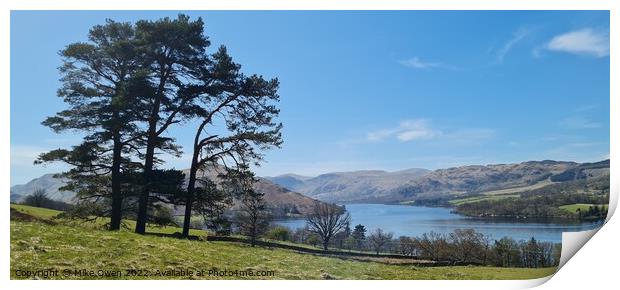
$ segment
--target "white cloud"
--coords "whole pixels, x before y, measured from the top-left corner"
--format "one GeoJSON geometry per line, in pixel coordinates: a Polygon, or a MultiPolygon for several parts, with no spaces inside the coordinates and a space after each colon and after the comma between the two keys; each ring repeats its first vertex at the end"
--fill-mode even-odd
{"type": "Polygon", "coordinates": [[[10,162],[12,166],[32,165],[39,155],[42,153],[49,151],[49,149],[44,148],[35,146],[27,145],[11,145],[11,151],[10,155],[11,159],[10,162]]]}
{"type": "Polygon", "coordinates": [[[501,64],[503,63],[506,56],[513,47],[514,46],[523,39],[529,34],[528,30],[524,28],[520,28],[514,33],[512,38],[501,47],[496,53],[496,62],[497,64],[501,64]]]}
{"type": "Polygon", "coordinates": [[[396,133],[399,129],[384,129],[386,130],[381,130],[368,133],[367,136],[367,140],[370,141],[380,141],[385,139],[396,133]]]}
{"type": "Polygon", "coordinates": [[[441,131],[430,128],[430,121],[427,119],[413,119],[402,121],[397,127],[375,131],[367,134],[367,141],[381,141],[393,136],[395,136],[400,141],[404,142],[422,139],[430,139],[442,134],[441,131]]]}
{"type": "Polygon", "coordinates": [[[405,60],[403,60],[399,61],[400,64],[407,67],[418,69],[431,69],[436,68],[452,70],[457,70],[457,68],[453,66],[444,63],[438,62],[434,62],[424,61],[419,58],[418,56],[405,60]]]}
{"type": "Polygon", "coordinates": [[[459,130],[449,133],[445,134],[445,137],[451,141],[449,142],[453,142],[461,144],[468,143],[474,143],[491,138],[495,135],[495,130],[491,129],[483,128],[471,128],[469,129],[463,129],[459,130]]]}
{"type": "Polygon", "coordinates": [[[545,153],[545,159],[564,160],[568,160],[578,162],[593,162],[603,160],[608,158],[609,142],[570,142],[572,143],[567,143],[548,149],[545,153]]]}
{"type": "Polygon", "coordinates": [[[585,117],[578,116],[574,116],[562,120],[560,121],[560,125],[566,128],[573,129],[593,129],[601,127],[601,123],[595,122],[585,117]]]}
{"type": "Polygon", "coordinates": [[[429,139],[433,138],[442,134],[441,131],[430,128],[430,121],[426,119],[417,119],[415,120],[406,120],[401,122],[399,126],[400,130],[397,134],[397,139],[401,141],[408,141],[420,139],[429,139]]]}
{"type": "Polygon", "coordinates": [[[557,51],[583,55],[588,55],[596,57],[604,57],[609,55],[609,31],[596,31],[590,28],[585,28],[578,30],[569,32],[553,37],[546,46],[546,49],[553,51],[557,51]]]}
{"type": "Polygon", "coordinates": [[[474,143],[490,138],[495,134],[495,130],[483,128],[468,128],[445,132],[442,130],[435,128],[431,125],[431,120],[427,119],[408,119],[400,122],[397,127],[379,130],[368,133],[366,140],[373,142],[382,141],[390,138],[394,138],[399,141],[406,142],[417,140],[422,140],[441,139],[442,141],[451,142],[459,144],[474,143]]]}
{"type": "Polygon", "coordinates": [[[10,149],[10,158],[11,178],[10,180],[11,186],[18,184],[23,184],[31,180],[44,174],[53,173],[58,173],[67,170],[68,168],[65,164],[59,163],[52,163],[40,165],[34,165],[33,163],[39,155],[52,149],[53,148],[47,148],[29,145],[21,145],[11,144],[10,149]]]}

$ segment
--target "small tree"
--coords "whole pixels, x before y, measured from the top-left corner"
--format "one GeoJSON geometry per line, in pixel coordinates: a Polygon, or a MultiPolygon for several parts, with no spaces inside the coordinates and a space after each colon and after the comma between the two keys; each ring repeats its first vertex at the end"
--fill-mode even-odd
{"type": "Polygon", "coordinates": [[[503,267],[507,267],[520,265],[519,256],[520,255],[518,243],[513,239],[509,237],[504,237],[501,239],[495,241],[493,249],[497,259],[496,264],[503,267]]]}
{"type": "Polygon", "coordinates": [[[445,257],[447,251],[448,245],[446,240],[445,235],[432,231],[429,233],[424,233],[421,237],[417,239],[417,246],[424,257],[437,261],[445,257]]]}
{"type": "Polygon", "coordinates": [[[351,235],[355,243],[356,248],[358,249],[362,249],[366,237],[365,235],[367,231],[365,227],[361,224],[357,224],[359,225],[356,225],[351,235]]]}
{"type": "Polygon", "coordinates": [[[208,179],[201,179],[197,181],[202,185],[195,190],[195,200],[193,204],[194,211],[198,212],[203,218],[207,229],[215,232],[216,234],[225,235],[229,234],[231,230],[231,221],[226,217],[225,212],[232,204],[233,200],[231,194],[218,188],[214,182],[208,179]]]}
{"type": "Polygon", "coordinates": [[[450,253],[450,256],[454,261],[464,263],[481,263],[486,253],[486,241],[484,235],[472,229],[456,229],[451,233],[449,235],[449,241],[452,245],[450,253]]]}
{"type": "Polygon", "coordinates": [[[400,253],[404,255],[413,256],[416,254],[416,246],[414,241],[412,238],[404,236],[400,236],[398,239],[400,253]]]}
{"type": "Polygon", "coordinates": [[[330,240],[338,233],[346,229],[350,223],[351,219],[349,213],[342,209],[334,205],[315,201],[313,209],[311,213],[307,215],[306,220],[309,230],[319,236],[322,241],[324,250],[327,251],[330,240]]]}
{"type": "Polygon", "coordinates": [[[158,227],[175,226],[177,226],[176,221],[175,223],[173,213],[168,207],[162,206],[164,205],[160,205],[156,207],[155,207],[152,214],[150,218],[150,223],[158,227]]]}
{"type": "Polygon", "coordinates": [[[24,204],[36,207],[42,207],[50,200],[47,196],[46,191],[43,189],[36,189],[32,194],[27,196],[24,200],[24,204]]]}
{"type": "Polygon", "coordinates": [[[535,268],[540,266],[541,257],[542,255],[539,243],[533,236],[528,242],[523,242],[520,244],[522,264],[526,267],[535,268]]]}
{"type": "Polygon", "coordinates": [[[257,238],[264,234],[269,224],[269,217],[263,197],[264,194],[255,190],[253,186],[256,181],[254,175],[248,168],[247,164],[240,164],[238,168],[229,170],[226,176],[228,187],[232,189],[235,194],[240,200],[240,207],[235,218],[240,233],[249,237],[252,246],[255,246],[257,238]]]}
{"type": "Polygon", "coordinates": [[[241,201],[241,209],[237,214],[236,218],[240,232],[250,238],[252,247],[255,245],[257,238],[263,235],[269,225],[268,216],[263,198],[264,194],[254,190],[250,190],[246,192],[241,201]]]}
{"type": "Polygon", "coordinates": [[[291,234],[289,229],[285,227],[281,226],[276,226],[269,230],[266,235],[269,239],[284,241],[290,240],[290,238],[291,234]]]}
{"type": "Polygon", "coordinates": [[[392,240],[393,234],[391,233],[385,233],[382,229],[378,228],[367,238],[370,244],[370,245],[376,253],[378,255],[385,245],[386,245],[392,240]]]}

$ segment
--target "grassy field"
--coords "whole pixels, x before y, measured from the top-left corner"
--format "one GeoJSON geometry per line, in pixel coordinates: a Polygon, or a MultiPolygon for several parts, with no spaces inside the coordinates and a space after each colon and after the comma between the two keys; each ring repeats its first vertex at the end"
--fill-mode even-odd
{"type": "Polygon", "coordinates": [[[483,192],[481,192],[481,194],[488,195],[502,195],[518,193],[525,191],[527,191],[541,188],[554,183],[547,179],[531,185],[519,187],[509,188],[491,191],[483,192]]]}
{"type": "Polygon", "coordinates": [[[47,219],[53,218],[58,216],[61,212],[61,211],[43,208],[34,207],[25,205],[11,204],[11,208],[18,210],[20,212],[37,217],[47,219]]]}
{"type": "MultiPolygon", "coordinates": [[[[11,204],[11,208],[18,210],[20,212],[40,218],[45,219],[52,219],[58,216],[62,211],[43,208],[39,208],[25,205],[11,204]]],[[[92,221],[72,221],[65,219],[60,220],[63,224],[68,225],[96,229],[102,229],[110,219],[102,219],[100,218],[92,221]]],[[[181,228],[173,226],[160,227],[147,225],[147,230],[151,233],[172,234],[176,232],[182,232],[181,228]]],[[[135,221],[131,220],[123,220],[123,227],[128,230],[135,229],[135,221]]],[[[207,234],[206,231],[194,229],[190,229],[190,235],[203,236],[207,234]]]]}
{"type": "MultiPolygon", "coordinates": [[[[138,235],[126,230],[111,233],[94,226],[78,226],[61,222],[57,224],[46,224],[41,222],[11,220],[11,279],[25,279],[21,276],[22,271],[58,270],[58,275],[44,277],[41,272],[37,278],[60,279],[530,279],[548,276],[554,272],[556,268],[542,268],[536,269],[469,266],[439,267],[421,267],[406,265],[390,265],[378,262],[365,262],[346,259],[299,253],[283,249],[255,248],[242,244],[223,242],[194,241],[149,235],[138,235]],[[216,276],[216,271],[238,271],[239,276],[216,276]],[[178,270],[193,271],[193,275],[169,275],[178,270]],[[76,275],[75,269],[93,271],[93,275],[76,275]],[[254,276],[258,274],[271,276],[254,276]],[[201,270],[203,275],[197,275],[201,270]]],[[[35,214],[42,218],[54,216],[54,212],[34,208],[11,205],[21,212],[35,214]]],[[[176,231],[171,228],[164,231],[176,231]]]]}
{"type": "Polygon", "coordinates": [[[458,199],[454,199],[449,201],[452,205],[456,206],[464,204],[469,203],[484,201],[494,201],[509,198],[519,197],[519,195],[517,194],[508,194],[506,195],[496,195],[480,196],[470,197],[458,199]]]}
{"type": "MultiPolygon", "coordinates": [[[[595,206],[595,204],[587,204],[579,203],[577,204],[573,204],[560,206],[559,208],[574,213],[576,213],[578,209],[579,210],[583,212],[587,211],[591,206],[595,206]]],[[[607,206],[608,205],[604,205],[605,210],[607,206]]]]}

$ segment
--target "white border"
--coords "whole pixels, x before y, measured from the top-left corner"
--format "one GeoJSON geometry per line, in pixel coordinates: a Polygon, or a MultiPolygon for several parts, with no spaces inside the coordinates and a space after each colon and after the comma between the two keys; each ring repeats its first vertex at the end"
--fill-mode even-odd
{"type": "MultiPolygon", "coordinates": [[[[5,0],[1,2],[3,10],[0,17],[2,40],[0,57],[2,66],[0,76],[0,88],[3,96],[0,100],[0,126],[3,138],[1,144],[0,159],[5,162],[0,168],[0,180],[6,190],[10,184],[10,142],[9,137],[10,123],[10,54],[9,50],[10,32],[10,10],[327,10],[532,10],[611,10],[611,22],[610,29],[611,41],[610,56],[611,67],[610,76],[611,80],[618,79],[618,58],[613,56],[618,44],[618,1],[608,0],[604,1],[514,0],[479,0],[475,1],[455,0],[418,1],[414,0],[362,0],[352,1],[342,0],[337,3],[333,0],[265,0],[261,1],[243,0],[214,1],[200,0],[155,0],[147,1],[109,0],[84,1],[66,0],[5,0]]],[[[429,289],[515,289],[540,285],[548,279],[520,281],[306,281],[302,283],[291,281],[120,281],[102,281],[95,283],[91,281],[9,281],[10,249],[8,207],[0,207],[3,225],[0,258],[2,285],[10,289],[35,289],[45,287],[64,289],[109,289],[113,287],[125,287],[138,286],[151,289],[166,289],[182,287],[211,287],[219,289],[249,287],[263,287],[289,289],[315,289],[325,287],[342,287],[364,289],[368,287],[389,287],[393,289],[429,289]]],[[[563,288],[586,287],[610,285],[615,279],[617,260],[609,260],[608,257],[618,259],[616,238],[620,232],[618,218],[612,218],[610,213],[606,226],[585,247],[589,256],[577,254],[580,263],[569,263],[548,283],[542,288],[554,287],[563,288]],[[596,243],[596,248],[588,246],[596,243]],[[606,272],[608,276],[598,276],[606,272]]],[[[616,159],[619,136],[618,117],[613,113],[618,113],[618,103],[615,97],[610,97],[611,112],[610,153],[611,159],[616,159]]],[[[619,187],[618,168],[612,161],[611,174],[612,204],[617,204],[619,187]]],[[[611,96],[615,96],[618,90],[616,83],[611,81],[611,96]]],[[[612,213],[616,206],[610,206],[612,213]]]]}

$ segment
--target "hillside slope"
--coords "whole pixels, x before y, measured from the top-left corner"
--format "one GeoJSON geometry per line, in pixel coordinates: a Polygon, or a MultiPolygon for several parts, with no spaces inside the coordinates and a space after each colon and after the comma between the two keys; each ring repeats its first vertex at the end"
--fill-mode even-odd
{"type": "Polygon", "coordinates": [[[247,245],[228,242],[212,242],[164,237],[153,235],[140,235],[126,231],[112,232],[85,227],[17,220],[11,220],[10,229],[10,279],[32,279],[36,277],[17,276],[18,270],[56,269],[62,275],[43,277],[39,275],[36,279],[483,279],[533,279],[551,275],[557,268],[508,268],[477,266],[415,267],[409,265],[392,265],[376,262],[365,262],[312,254],[305,254],[286,249],[254,247],[247,245]],[[76,275],[73,271],[64,276],[64,270],[83,269],[90,271],[104,270],[109,274],[120,272],[120,276],[76,275]],[[194,271],[194,275],[157,275],[159,274],[182,271],[194,271]],[[237,275],[218,275],[214,271],[239,271],[237,275]],[[204,271],[204,275],[196,275],[196,271],[204,271]],[[126,271],[130,269],[141,271],[126,271]]]}
{"type": "MultiPolygon", "coordinates": [[[[513,164],[471,165],[430,171],[422,169],[413,169],[395,172],[377,171],[362,171],[330,173],[303,180],[296,178],[295,183],[280,184],[286,186],[293,186],[291,189],[321,200],[342,203],[389,203],[406,202],[440,196],[460,194],[471,194],[510,189],[528,189],[539,188],[555,182],[593,178],[598,178],[609,173],[609,160],[593,163],[582,163],[546,160],[542,161],[531,161],[513,164]]],[[[277,183],[279,179],[270,178],[277,183]]]]}
{"type": "Polygon", "coordinates": [[[275,177],[271,177],[270,180],[292,190],[300,192],[308,196],[322,200],[332,202],[353,202],[371,197],[378,197],[389,193],[405,182],[421,177],[431,171],[424,169],[410,169],[408,170],[390,172],[378,170],[368,170],[348,172],[338,172],[323,174],[316,177],[302,179],[298,178],[291,174],[275,177]]]}
{"type": "MultiPolygon", "coordinates": [[[[264,197],[267,204],[275,210],[303,214],[308,213],[316,200],[280,186],[264,178],[258,178],[258,182],[255,185],[255,189],[265,194],[264,197]]],[[[54,177],[54,174],[46,174],[23,185],[16,185],[11,188],[11,202],[17,202],[22,201],[24,197],[31,194],[38,189],[44,189],[51,199],[72,203],[75,196],[74,192],[62,191],[58,189],[66,184],[63,179],[54,177]]],[[[217,176],[218,172],[212,170],[204,173],[207,177],[218,180],[217,176]]],[[[182,171],[187,175],[190,170],[187,169],[182,171]]],[[[281,216],[285,213],[278,212],[276,216],[281,216]]]]}
{"type": "Polygon", "coordinates": [[[65,181],[60,178],[55,178],[53,174],[45,174],[28,182],[25,184],[15,185],[10,188],[12,202],[19,202],[26,196],[31,194],[39,189],[44,189],[49,198],[65,202],[71,202],[71,201],[75,195],[73,192],[59,190],[59,188],[65,185],[65,181]]]}

